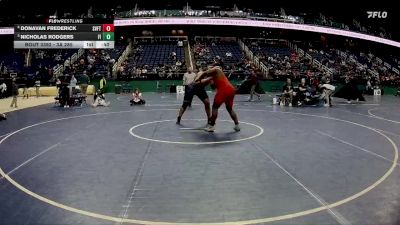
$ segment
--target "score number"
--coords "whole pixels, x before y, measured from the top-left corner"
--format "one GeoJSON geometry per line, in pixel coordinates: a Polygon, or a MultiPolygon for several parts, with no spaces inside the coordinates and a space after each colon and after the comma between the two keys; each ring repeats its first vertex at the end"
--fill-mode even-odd
{"type": "Polygon", "coordinates": [[[103,24],[103,28],[102,39],[104,41],[114,41],[114,25],[112,24],[103,24]]]}
{"type": "Polygon", "coordinates": [[[112,24],[103,24],[103,32],[114,32],[114,25],[112,24]]]}

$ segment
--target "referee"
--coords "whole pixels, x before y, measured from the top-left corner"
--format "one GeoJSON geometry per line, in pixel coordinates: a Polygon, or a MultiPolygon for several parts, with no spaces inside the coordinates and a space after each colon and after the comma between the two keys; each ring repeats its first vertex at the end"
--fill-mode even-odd
{"type": "MultiPolygon", "coordinates": [[[[189,89],[188,85],[194,82],[194,81],[196,77],[196,73],[194,73],[192,68],[190,66],[185,74],[184,73],[183,80],[183,84],[185,88],[185,92],[189,90],[189,89]]],[[[190,101],[189,107],[191,107],[191,103],[190,101]]]]}

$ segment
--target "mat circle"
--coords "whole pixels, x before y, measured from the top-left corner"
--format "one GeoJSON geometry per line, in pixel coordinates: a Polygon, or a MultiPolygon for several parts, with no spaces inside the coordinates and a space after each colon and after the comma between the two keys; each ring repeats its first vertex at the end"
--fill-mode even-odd
{"type": "MultiPolygon", "coordinates": [[[[147,138],[134,133],[134,130],[140,127],[151,124],[167,122],[175,122],[175,120],[162,120],[158,121],[154,121],[138,124],[134,126],[129,129],[129,132],[132,136],[142,140],[170,144],[194,145],[201,145],[220,144],[238,142],[244,141],[256,138],[264,133],[264,129],[261,127],[255,124],[241,121],[240,123],[255,127],[260,131],[256,134],[248,137],[237,139],[232,140],[212,141],[196,142],[174,141],[162,140],[150,138],[147,138]]],[[[206,121],[203,119],[187,119],[185,120],[198,121],[206,121]]],[[[225,122],[230,122],[232,121],[226,120],[220,120],[218,121],[225,122]]]]}

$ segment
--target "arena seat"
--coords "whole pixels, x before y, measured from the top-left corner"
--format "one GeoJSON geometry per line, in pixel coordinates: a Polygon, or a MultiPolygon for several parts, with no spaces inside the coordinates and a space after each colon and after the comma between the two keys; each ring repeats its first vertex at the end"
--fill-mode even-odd
{"type": "Polygon", "coordinates": [[[279,55],[280,57],[289,56],[293,53],[293,49],[292,51],[289,47],[273,46],[262,46],[262,44],[259,48],[255,47],[253,47],[251,48],[254,54],[263,53],[269,55],[279,55]]]}

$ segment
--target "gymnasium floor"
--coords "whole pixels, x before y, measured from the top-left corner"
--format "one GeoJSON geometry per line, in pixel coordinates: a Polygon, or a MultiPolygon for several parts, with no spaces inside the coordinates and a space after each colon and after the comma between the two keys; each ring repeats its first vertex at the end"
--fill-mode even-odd
{"type": "Polygon", "coordinates": [[[64,109],[48,104],[20,110],[8,113],[8,120],[0,122],[0,225],[29,224],[58,224],[62,225],[89,224],[147,224],[152,225],[171,224],[269,224],[292,225],[303,224],[328,225],[382,225],[400,225],[400,170],[398,166],[398,149],[400,145],[400,99],[393,96],[367,97],[368,102],[349,104],[336,98],[334,108],[314,107],[291,108],[271,105],[271,96],[264,96],[261,102],[246,102],[247,96],[237,96],[235,106],[239,115],[242,131],[234,133],[232,123],[224,108],[220,108],[220,114],[215,133],[186,129],[199,127],[205,124],[203,107],[197,99],[185,115],[181,127],[175,124],[176,115],[182,100],[174,94],[145,93],[148,105],[129,107],[129,96],[110,94],[111,107],[105,108],[88,107],[64,109]]]}

